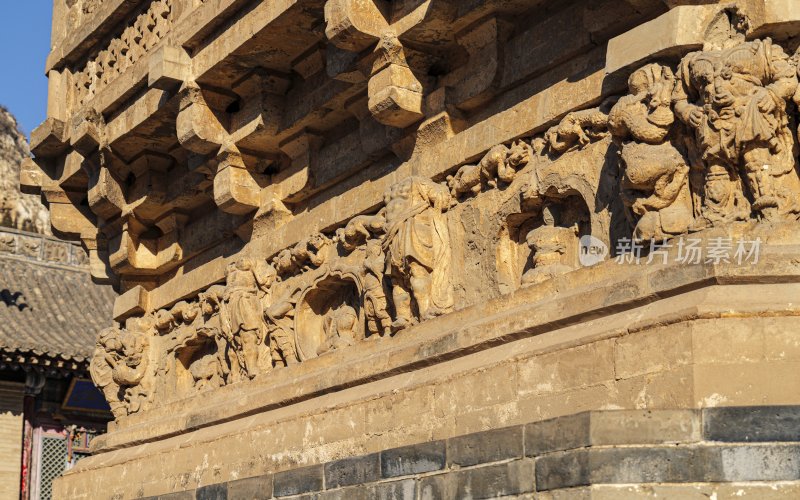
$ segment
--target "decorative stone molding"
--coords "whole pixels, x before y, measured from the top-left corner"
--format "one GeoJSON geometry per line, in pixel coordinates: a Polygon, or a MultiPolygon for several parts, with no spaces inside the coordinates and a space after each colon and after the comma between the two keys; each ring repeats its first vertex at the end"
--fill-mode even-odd
{"type": "Polygon", "coordinates": [[[175,5],[179,0],[152,0],[146,9],[136,16],[128,26],[108,42],[105,48],[87,61],[84,66],[76,71],[73,78],[76,104],[82,105],[88,102],[121,74],[134,65],[146,54],[154,49],[176,22],[175,5]]]}

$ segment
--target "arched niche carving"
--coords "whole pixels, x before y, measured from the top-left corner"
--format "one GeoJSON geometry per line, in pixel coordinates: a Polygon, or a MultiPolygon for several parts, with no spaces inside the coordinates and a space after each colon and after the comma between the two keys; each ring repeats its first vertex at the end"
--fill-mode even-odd
{"type": "Polygon", "coordinates": [[[365,338],[365,321],[362,303],[362,287],[361,280],[356,269],[330,269],[315,280],[313,284],[302,293],[297,304],[295,318],[295,330],[298,355],[301,361],[314,358],[336,349],[350,345],[365,338]]]}
{"type": "MultiPolygon", "coordinates": [[[[588,210],[590,224],[588,233],[609,246],[620,237],[629,236],[630,232],[624,213],[624,208],[619,195],[619,162],[616,148],[609,139],[605,139],[582,150],[567,153],[555,161],[537,171],[538,190],[543,199],[559,200],[577,196],[582,200],[588,210]]],[[[585,230],[581,228],[584,235],[585,230]]]]}
{"type": "Polygon", "coordinates": [[[218,344],[211,337],[199,336],[186,343],[185,347],[176,351],[178,363],[176,376],[179,393],[183,394],[210,389],[224,385],[224,376],[220,368],[221,355],[218,344]]]}

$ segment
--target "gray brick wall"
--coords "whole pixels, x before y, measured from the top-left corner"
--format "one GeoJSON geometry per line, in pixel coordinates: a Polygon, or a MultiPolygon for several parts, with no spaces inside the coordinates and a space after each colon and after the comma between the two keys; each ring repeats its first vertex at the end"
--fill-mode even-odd
{"type": "Polygon", "coordinates": [[[596,411],[425,443],[216,485],[154,498],[165,500],[291,499],[314,500],[417,500],[513,497],[531,498],[526,494],[592,485],[663,483],[667,484],[784,481],[800,481],[800,406],[646,411],[596,411]]]}

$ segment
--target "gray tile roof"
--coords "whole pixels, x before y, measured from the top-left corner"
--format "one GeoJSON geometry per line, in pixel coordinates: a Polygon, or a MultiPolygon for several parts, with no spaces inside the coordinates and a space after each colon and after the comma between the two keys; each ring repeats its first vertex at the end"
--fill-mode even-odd
{"type": "Polygon", "coordinates": [[[96,334],[111,323],[112,309],[115,294],[110,286],[102,286],[92,283],[84,260],[76,259],[72,252],[83,251],[74,245],[38,235],[0,229],[0,364],[44,363],[51,367],[80,368],[92,355],[96,334]],[[39,239],[40,250],[36,250],[35,239],[39,239]]]}

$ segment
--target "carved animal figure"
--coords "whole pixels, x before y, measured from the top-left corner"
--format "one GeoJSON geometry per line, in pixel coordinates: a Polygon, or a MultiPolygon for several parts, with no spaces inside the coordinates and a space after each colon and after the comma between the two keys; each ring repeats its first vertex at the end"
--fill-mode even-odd
{"type": "Polygon", "coordinates": [[[284,249],[273,259],[272,263],[278,273],[282,275],[293,274],[298,268],[293,259],[292,253],[292,249],[284,249]]]}
{"type": "Polygon", "coordinates": [[[546,140],[551,150],[556,153],[564,153],[572,149],[588,145],[591,141],[600,139],[607,134],[608,114],[599,108],[570,112],[563,118],[559,124],[549,129],[545,134],[546,140]]]}
{"type": "Polygon", "coordinates": [[[336,234],[336,239],[342,246],[348,252],[353,250],[364,241],[373,237],[373,235],[384,233],[386,221],[382,213],[374,215],[359,215],[350,220],[344,228],[337,229],[336,234]]]}
{"type": "Polygon", "coordinates": [[[322,266],[327,258],[327,249],[332,241],[320,233],[318,233],[300,241],[292,248],[282,250],[272,261],[275,270],[281,275],[291,275],[300,271],[322,266]]]}
{"type": "Polygon", "coordinates": [[[138,412],[150,395],[150,385],[143,382],[148,372],[149,362],[148,354],[149,344],[146,334],[147,327],[152,325],[152,320],[141,318],[130,323],[136,328],[133,332],[115,327],[107,328],[99,334],[90,368],[90,373],[93,381],[104,392],[115,418],[138,412]]]}
{"type": "Polygon", "coordinates": [[[464,165],[457,171],[455,175],[448,176],[446,179],[451,194],[455,199],[465,194],[472,194],[477,195],[481,190],[482,173],[479,165],[464,165]]]}
{"type": "Polygon", "coordinates": [[[293,247],[291,253],[293,261],[296,265],[302,269],[308,269],[312,266],[319,267],[323,265],[327,257],[325,250],[330,244],[330,240],[322,234],[318,233],[303,240],[293,247]],[[310,262],[311,266],[308,265],[310,262]]]}
{"type": "Polygon", "coordinates": [[[94,384],[102,390],[115,418],[126,416],[128,412],[121,386],[114,380],[113,371],[122,353],[122,345],[120,340],[121,330],[115,327],[110,327],[100,332],[98,336],[90,367],[90,374],[94,384]]]}
{"type": "Polygon", "coordinates": [[[498,145],[489,150],[477,165],[464,165],[453,176],[448,176],[446,180],[452,196],[456,198],[465,194],[478,194],[481,190],[484,183],[491,187],[496,187],[499,180],[509,184],[514,180],[517,170],[529,162],[532,154],[530,146],[521,141],[516,141],[510,149],[504,145],[498,145]]]}

